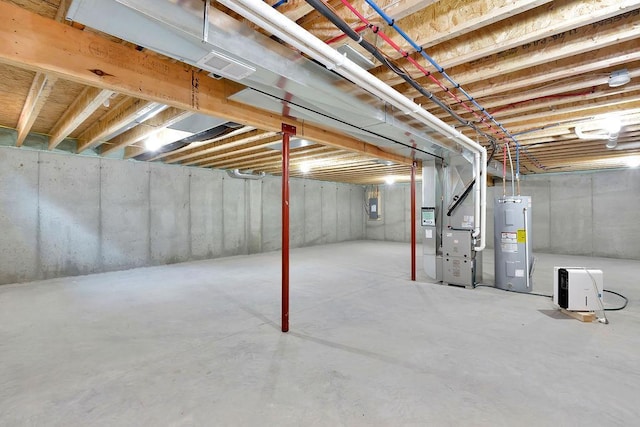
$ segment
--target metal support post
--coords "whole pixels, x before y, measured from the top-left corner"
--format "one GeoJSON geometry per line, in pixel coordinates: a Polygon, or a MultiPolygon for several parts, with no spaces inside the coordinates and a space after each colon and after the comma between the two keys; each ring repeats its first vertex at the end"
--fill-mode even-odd
{"type": "Polygon", "coordinates": [[[411,168],[411,236],[411,280],[414,281],[416,280],[416,214],[416,182],[415,177],[417,165],[417,161],[413,161],[411,168]]]}
{"type": "Polygon", "coordinates": [[[289,227],[289,178],[290,136],[296,134],[296,127],[282,123],[282,224],[282,313],[281,328],[282,332],[288,332],[289,328],[289,227]]]}

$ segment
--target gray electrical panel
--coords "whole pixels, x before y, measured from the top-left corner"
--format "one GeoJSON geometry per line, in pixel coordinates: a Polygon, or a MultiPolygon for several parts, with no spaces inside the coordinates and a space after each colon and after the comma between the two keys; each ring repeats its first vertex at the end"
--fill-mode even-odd
{"type": "Polygon", "coordinates": [[[521,292],[532,292],[531,276],[533,267],[533,258],[531,234],[532,215],[531,210],[531,196],[507,196],[496,198],[494,208],[494,230],[495,286],[499,288],[521,292]]]}
{"type": "Polygon", "coordinates": [[[372,220],[378,220],[379,218],[378,199],[377,197],[375,198],[369,198],[369,219],[372,220]]]}
{"type": "Polygon", "coordinates": [[[467,230],[450,230],[444,230],[442,241],[443,263],[443,275],[442,279],[444,283],[468,287],[474,287],[477,282],[481,277],[481,259],[479,254],[473,250],[474,242],[471,231],[467,230]]]}

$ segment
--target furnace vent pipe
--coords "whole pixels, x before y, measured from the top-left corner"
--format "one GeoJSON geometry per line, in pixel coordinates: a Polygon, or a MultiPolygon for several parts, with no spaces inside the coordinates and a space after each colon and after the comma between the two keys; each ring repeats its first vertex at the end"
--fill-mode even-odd
{"type": "MultiPolygon", "coordinates": [[[[264,2],[255,0],[217,0],[222,4],[301,51],[335,72],[417,120],[453,140],[457,144],[474,154],[474,174],[479,187],[476,192],[475,209],[476,218],[480,217],[480,225],[474,227],[473,237],[480,237],[480,244],[473,249],[480,251],[486,247],[486,176],[487,153],[485,148],[443,122],[391,87],[375,77],[347,58],[280,13],[264,2]]],[[[446,149],[451,150],[448,146],[437,144],[446,149]]]]}
{"type": "Polygon", "coordinates": [[[618,144],[614,147],[611,149],[617,150],[636,149],[640,148],[640,141],[636,141],[638,142],[633,142],[618,144]]]}
{"type": "Polygon", "coordinates": [[[232,170],[228,170],[227,172],[230,176],[234,178],[243,179],[258,180],[264,178],[266,175],[265,171],[258,174],[253,174],[243,173],[238,169],[234,169],[232,170]]]}

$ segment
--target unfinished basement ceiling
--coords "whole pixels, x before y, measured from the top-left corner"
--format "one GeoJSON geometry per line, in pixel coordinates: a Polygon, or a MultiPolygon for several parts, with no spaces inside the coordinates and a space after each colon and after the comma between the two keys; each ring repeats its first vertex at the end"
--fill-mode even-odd
{"type": "MultiPolygon", "coordinates": [[[[32,55],[14,56],[8,51],[0,56],[0,126],[17,130],[15,145],[20,145],[27,133],[47,135],[46,148],[195,166],[280,174],[279,135],[275,124],[282,115],[297,118],[305,134],[292,151],[292,176],[365,184],[382,183],[389,174],[408,179],[413,143],[416,147],[415,157],[420,160],[443,155],[443,150],[429,142],[447,144],[429,130],[413,133],[408,130],[416,125],[396,111],[375,123],[376,111],[390,111],[326,70],[306,77],[327,80],[356,100],[348,106],[336,104],[334,115],[341,108],[367,132],[339,122],[323,122],[318,116],[333,111],[329,101],[319,99],[316,108],[295,92],[290,96],[265,83],[256,90],[226,79],[215,80],[195,66],[191,75],[198,75],[200,93],[169,82],[134,98],[135,88],[113,69],[98,69],[106,75],[83,76],[72,67],[42,70],[43,54],[34,49],[32,55]],[[169,145],[172,151],[150,153],[146,141],[150,138],[169,145]],[[180,109],[180,89],[201,104],[180,109]],[[210,109],[204,97],[218,89],[225,95],[210,109]],[[385,127],[390,121],[401,131],[395,134],[385,127]]],[[[466,1],[382,0],[375,2],[418,45],[519,143],[521,174],[620,168],[640,163],[640,49],[640,1],[470,0],[466,1]],[[631,77],[629,82],[620,86],[609,85],[611,74],[631,77]],[[617,119],[621,129],[616,132],[608,129],[617,119]]],[[[423,87],[420,92],[354,42],[304,1],[279,2],[278,11],[333,47],[344,51],[345,44],[373,63],[368,71],[470,138],[481,143],[500,160],[506,141],[515,160],[516,144],[474,104],[363,1],[332,0],[327,3],[339,17],[423,87]],[[422,71],[386,44],[376,26],[407,52],[422,71]],[[424,96],[429,91],[455,114],[457,119],[424,96]],[[367,26],[347,7],[351,5],[372,24],[367,26]]],[[[88,37],[89,55],[79,47],[78,64],[92,55],[106,57],[115,63],[154,64],[148,74],[152,78],[183,64],[155,53],[149,48],[65,19],[72,1],[27,2],[15,0],[1,3],[5,32],[13,25],[26,30],[31,12],[48,19],[38,31],[49,37],[63,25],[79,39],[88,37]]],[[[260,32],[274,47],[269,52],[297,62],[295,49],[275,42],[271,34],[247,22],[247,27],[260,32]]],[[[203,1],[179,1],[182,10],[199,17],[203,1]]],[[[214,0],[213,20],[222,13],[240,21],[244,19],[214,0]]],[[[24,42],[43,49],[37,37],[24,36],[24,42]]]]}

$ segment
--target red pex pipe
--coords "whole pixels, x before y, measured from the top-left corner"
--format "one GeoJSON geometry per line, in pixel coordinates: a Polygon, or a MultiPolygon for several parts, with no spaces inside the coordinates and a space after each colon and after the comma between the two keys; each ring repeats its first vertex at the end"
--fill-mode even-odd
{"type": "MultiPolygon", "coordinates": [[[[337,36],[331,38],[325,41],[326,44],[331,44],[336,42],[348,36],[344,33],[337,36]]],[[[360,32],[369,27],[367,26],[369,25],[361,25],[353,29],[356,32],[360,32]]]]}
{"type": "Polygon", "coordinates": [[[399,53],[439,87],[453,98],[457,104],[461,105],[468,112],[472,114],[492,132],[497,136],[500,134],[500,130],[494,128],[490,123],[486,121],[486,118],[478,113],[473,108],[469,107],[467,103],[461,99],[445,86],[429,71],[423,67],[405,51],[376,26],[371,24],[369,20],[365,17],[352,5],[346,0],[341,0],[342,3],[350,10],[364,23],[383,39],[386,42],[399,53]]]}

